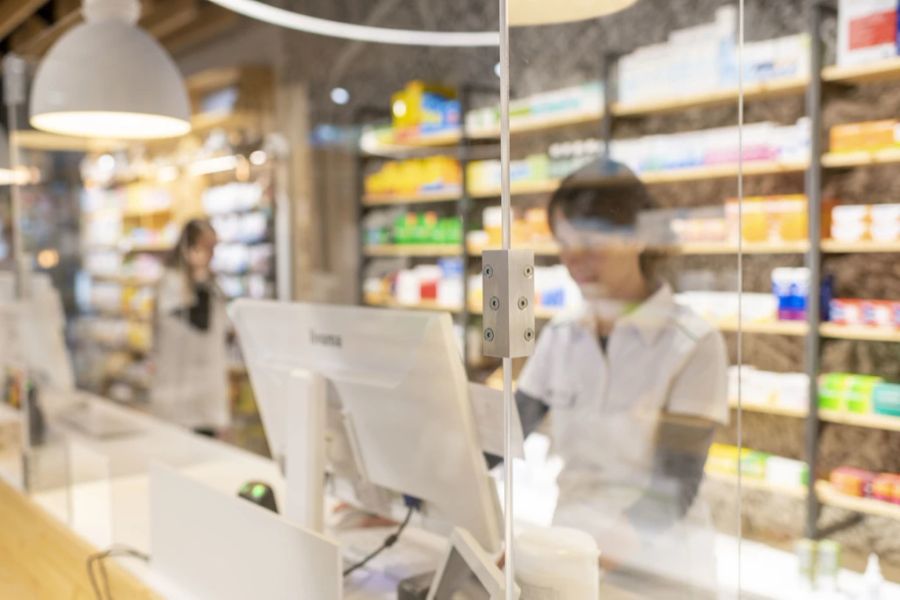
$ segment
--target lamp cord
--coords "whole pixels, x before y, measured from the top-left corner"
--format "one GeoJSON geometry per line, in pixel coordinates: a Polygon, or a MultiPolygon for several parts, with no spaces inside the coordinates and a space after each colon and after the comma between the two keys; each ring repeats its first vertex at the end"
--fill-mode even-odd
{"type": "Polygon", "coordinates": [[[108,573],[105,566],[104,562],[107,558],[114,557],[127,557],[136,558],[146,562],[149,562],[149,555],[128,547],[119,545],[115,545],[101,552],[94,553],[88,556],[86,562],[86,566],[90,583],[96,600],[114,600],[110,590],[108,573]],[[98,572],[99,574],[99,584],[98,581],[98,572]]]}
{"type": "Polygon", "coordinates": [[[360,561],[347,568],[343,573],[344,579],[357,570],[363,567],[387,549],[391,547],[396,543],[407,526],[415,509],[415,506],[410,506],[404,519],[396,531],[387,537],[384,541],[377,549],[373,551],[360,561]]]}

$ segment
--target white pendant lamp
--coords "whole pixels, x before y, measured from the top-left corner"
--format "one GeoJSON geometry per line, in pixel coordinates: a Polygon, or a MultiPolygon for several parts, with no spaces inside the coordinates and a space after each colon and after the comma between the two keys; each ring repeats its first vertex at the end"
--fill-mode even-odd
{"type": "Polygon", "coordinates": [[[65,135],[117,139],[154,139],[178,136],[190,131],[190,105],[183,80],[173,60],[151,36],[136,26],[140,13],[139,0],[83,0],[82,11],[86,21],[68,32],[55,44],[40,64],[34,79],[30,104],[30,124],[37,129],[65,135]]]}
{"type": "Polygon", "coordinates": [[[509,0],[509,15],[510,25],[515,26],[541,25],[577,21],[605,16],[625,9],[635,4],[638,0],[558,0],[551,2],[547,0],[509,0]]]}

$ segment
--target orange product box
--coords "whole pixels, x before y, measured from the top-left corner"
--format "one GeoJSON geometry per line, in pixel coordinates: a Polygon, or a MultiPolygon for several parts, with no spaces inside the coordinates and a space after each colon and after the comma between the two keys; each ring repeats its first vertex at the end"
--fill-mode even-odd
{"type": "Polygon", "coordinates": [[[862,497],[870,495],[872,483],[875,478],[875,474],[864,470],[850,467],[838,467],[831,472],[830,481],[839,492],[856,497],[862,497]]]}
{"type": "Polygon", "coordinates": [[[893,147],[900,145],[900,133],[897,120],[893,119],[872,121],[832,126],[830,133],[830,151],[837,153],[841,152],[872,151],[893,147]]]}

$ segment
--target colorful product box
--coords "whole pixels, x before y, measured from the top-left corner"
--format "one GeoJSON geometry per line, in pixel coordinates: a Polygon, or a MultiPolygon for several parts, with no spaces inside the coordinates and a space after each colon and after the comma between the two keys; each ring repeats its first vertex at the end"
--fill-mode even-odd
{"type": "Polygon", "coordinates": [[[855,497],[867,497],[871,496],[872,485],[876,476],[874,473],[861,469],[850,467],[838,467],[831,472],[830,481],[835,488],[840,492],[855,497]]]}
{"type": "Polygon", "coordinates": [[[889,58],[897,55],[897,0],[840,0],[838,15],[838,36],[837,61],[839,65],[855,65],[889,58]]]}
{"type": "Polygon", "coordinates": [[[900,384],[883,382],[878,384],[873,388],[872,397],[872,405],[874,413],[879,414],[900,417],[900,384]]]}
{"type": "Polygon", "coordinates": [[[819,407],[826,410],[845,411],[858,414],[867,414],[872,412],[872,400],[874,387],[883,381],[881,377],[841,373],[830,373],[819,376],[819,407]]]}
{"type": "Polygon", "coordinates": [[[830,131],[830,151],[836,153],[866,151],[875,151],[897,146],[900,141],[900,130],[896,119],[886,119],[888,120],[873,121],[845,124],[833,126],[830,131]]]}
{"type": "Polygon", "coordinates": [[[845,299],[839,298],[829,301],[829,321],[838,325],[853,326],[866,326],[890,329],[900,328],[900,302],[883,300],[855,299],[845,299]]]}

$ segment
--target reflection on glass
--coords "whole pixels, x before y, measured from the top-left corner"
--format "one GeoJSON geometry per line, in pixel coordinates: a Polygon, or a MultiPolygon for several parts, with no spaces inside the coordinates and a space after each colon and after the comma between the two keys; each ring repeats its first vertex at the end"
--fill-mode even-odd
{"type": "Polygon", "coordinates": [[[226,373],[226,328],[225,297],[213,278],[211,267],[218,236],[208,220],[194,219],[186,223],[159,285],[156,301],[156,371],[152,398],[154,411],[162,417],[210,436],[229,423],[229,410],[226,373]]]}
{"type": "Polygon", "coordinates": [[[639,226],[641,215],[654,208],[654,198],[630,170],[617,163],[600,158],[567,177],[549,201],[548,218],[564,264],[581,291],[584,303],[553,321],[542,332],[535,352],[524,368],[518,382],[517,401],[526,433],[532,431],[548,416],[554,450],[565,462],[558,479],[559,497],[553,524],[579,529],[592,535],[600,546],[602,566],[620,573],[649,573],[704,588],[714,588],[716,566],[711,525],[707,507],[698,496],[705,461],[716,426],[728,422],[726,349],[720,334],[702,318],[674,301],[673,289],[663,276],[666,258],[661,242],[639,226]]]}

